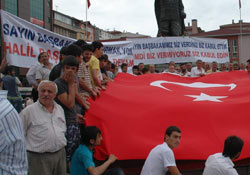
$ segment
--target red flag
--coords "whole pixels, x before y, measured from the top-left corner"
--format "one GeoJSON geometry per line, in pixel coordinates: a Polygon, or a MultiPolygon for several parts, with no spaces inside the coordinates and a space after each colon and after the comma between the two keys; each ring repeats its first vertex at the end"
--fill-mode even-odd
{"type": "Polygon", "coordinates": [[[91,0],[87,0],[88,8],[89,8],[91,4],[90,1],[91,0]]]}
{"type": "Polygon", "coordinates": [[[166,73],[162,74],[148,74],[139,76],[135,76],[128,74],[119,73],[114,82],[110,82],[106,91],[102,92],[101,97],[95,101],[91,101],[91,108],[86,115],[86,121],[87,125],[96,125],[101,129],[103,137],[102,146],[96,149],[96,157],[101,160],[111,153],[115,154],[120,160],[133,159],[145,159],[152,148],[158,144],[163,143],[165,130],[169,125],[177,125],[182,131],[182,138],[178,148],[174,149],[176,158],[180,160],[205,160],[211,154],[222,151],[225,138],[230,135],[236,135],[240,137],[244,140],[244,145],[240,159],[250,158],[250,141],[249,132],[250,114],[249,110],[250,104],[250,77],[247,72],[243,71],[225,72],[221,72],[207,75],[199,78],[187,78],[166,73]]]}
{"type": "Polygon", "coordinates": [[[239,8],[241,8],[241,0],[239,0],[239,8]]]}

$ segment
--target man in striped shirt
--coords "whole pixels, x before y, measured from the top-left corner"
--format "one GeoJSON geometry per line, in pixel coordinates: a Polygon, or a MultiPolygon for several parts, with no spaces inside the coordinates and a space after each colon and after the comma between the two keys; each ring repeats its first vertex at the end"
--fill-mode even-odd
{"type": "Polygon", "coordinates": [[[79,90],[80,93],[86,93],[88,95],[92,96],[94,100],[97,96],[98,93],[98,96],[100,92],[95,88],[93,87],[91,83],[91,79],[89,71],[86,63],[91,59],[92,53],[92,46],[88,44],[82,46],[82,51],[83,61],[79,64],[79,68],[77,73],[79,80],[80,87],[79,90]]]}
{"type": "Polygon", "coordinates": [[[0,88],[0,174],[3,175],[27,175],[28,165],[26,150],[22,124],[20,120],[19,116],[17,112],[7,99],[7,91],[5,91],[1,90],[1,85],[0,88]]]}

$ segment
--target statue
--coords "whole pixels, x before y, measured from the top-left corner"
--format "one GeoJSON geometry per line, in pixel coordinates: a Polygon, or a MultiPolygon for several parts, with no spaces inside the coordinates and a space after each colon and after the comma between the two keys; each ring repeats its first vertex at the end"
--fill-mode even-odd
{"type": "Polygon", "coordinates": [[[186,17],[186,15],[184,11],[184,7],[182,1],[183,0],[155,0],[155,13],[157,21],[158,27],[158,32],[157,37],[164,36],[180,36],[184,34],[185,27],[184,20],[186,17]]]}

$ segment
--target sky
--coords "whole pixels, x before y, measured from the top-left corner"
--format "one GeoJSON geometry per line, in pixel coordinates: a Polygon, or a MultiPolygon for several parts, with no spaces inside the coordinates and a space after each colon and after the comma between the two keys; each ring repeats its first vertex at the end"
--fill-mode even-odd
{"type": "MultiPolygon", "coordinates": [[[[116,30],[130,32],[134,33],[138,32],[138,33],[155,37],[158,32],[154,10],[154,0],[90,0],[91,4],[87,14],[87,20],[97,27],[102,29],[111,31],[116,30]]],[[[219,29],[219,25],[230,24],[233,22],[238,22],[240,18],[239,0],[182,0],[184,5],[187,16],[185,20],[186,27],[189,23],[191,24],[192,19],[197,19],[198,25],[202,30],[209,31],[219,29]]],[[[69,16],[86,21],[86,0],[53,0],[53,9],[69,16]]],[[[241,0],[241,19],[245,22],[250,22],[250,0],[241,0]]]]}

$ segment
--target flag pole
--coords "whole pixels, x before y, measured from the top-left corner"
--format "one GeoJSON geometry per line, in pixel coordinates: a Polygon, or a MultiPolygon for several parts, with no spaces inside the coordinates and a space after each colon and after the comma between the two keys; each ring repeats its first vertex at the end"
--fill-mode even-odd
{"type": "Polygon", "coordinates": [[[88,39],[88,30],[87,32],[88,27],[87,24],[88,26],[87,22],[88,24],[87,19],[88,21],[88,0],[86,0],[86,23],[85,21],[86,25],[85,31],[86,33],[86,42],[88,39]]]}
{"type": "Polygon", "coordinates": [[[241,52],[242,48],[241,50],[242,44],[242,25],[243,21],[242,20],[241,7],[241,0],[239,0],[239,4],[240,18],[240,48],[239,52],[240,50],[239,57],[239,61],[240,63],[240,58],[241,52]]]}

